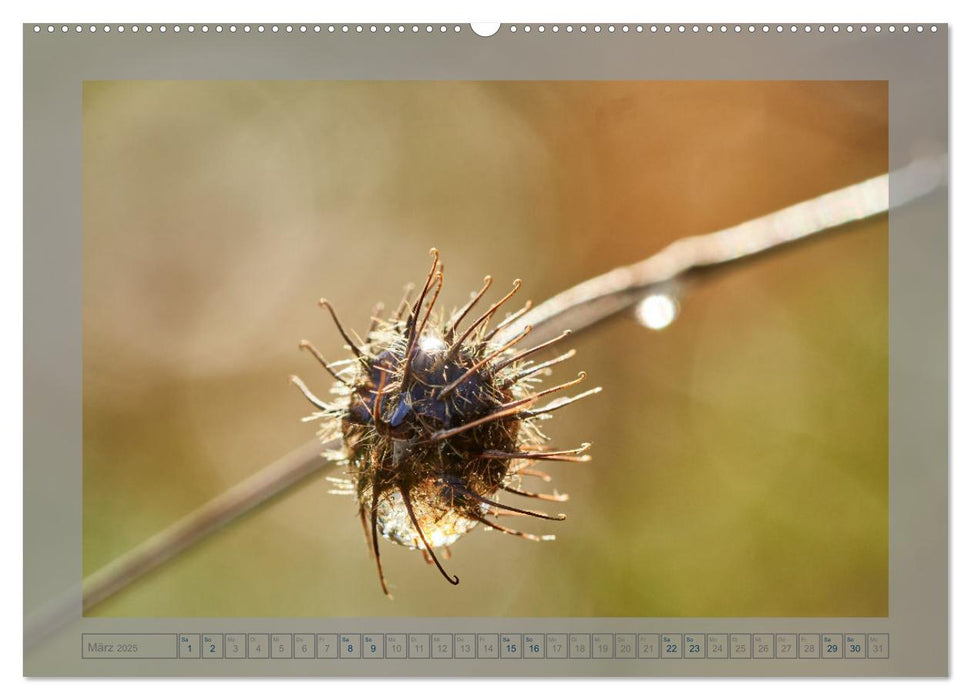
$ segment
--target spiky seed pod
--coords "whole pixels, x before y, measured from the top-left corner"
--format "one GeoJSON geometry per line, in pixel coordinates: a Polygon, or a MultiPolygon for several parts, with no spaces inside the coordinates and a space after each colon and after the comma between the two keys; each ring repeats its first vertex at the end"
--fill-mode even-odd
{"type": "Polygon", "coordinates": [[[566,337],[568,333],[524,351],[515,347],[531,333],[529,327],[501,345],[496,339],[497,332],[529,310],[530,303],[489,331],[488,324],[502,306],[521,288],[517,279],[511,291],[462,329],[463,322],[491,285],[490,276],[468,303],[447,318],[433,311],[445,279],[437,250],[432,249],[433,263],[422,290],[412,303],[409,292],[391,317],[382,319],[378,308],[362,343],[352,340],[325,299],[319,303],[328,310],[353,357],[330,365],[310,342],[301,341],[301,347],[311,352],[336,382],[330,391],[338,398],[330,404],[318,398],[296,376],[291,379],[318,410],[307,420],[321,420],[321,440],[342,439],[342,450],[327,455],[348,465],[347,478],[333,480],[339,493],[356,495],[367,542],[375,557],[382,590],[390,596],[381,563],[379,537],[419,551],[454,585],[460,580],[446,572],[434,550],[445,549],[479,523],[501,532],[535,541],[554,539],[522,532],[492,522],[489,518],[516,514],[558,521],[566,518],[504,503],[502,492],[540,500],[565,501],[567,495],[534,493],[521,488],[523,477],[551,478],[528,467],[536,460],[584,462],[589,444],[570,450],[544,451],[542,445],[548,441],[535,422],[554,410],[597,392],[598,388],[536,408],[537,399],[576,385],[586,377],[582,371],[574,381],[539,390],[540,376],[575,352],[538,364],[532,355],[566,337]]]}

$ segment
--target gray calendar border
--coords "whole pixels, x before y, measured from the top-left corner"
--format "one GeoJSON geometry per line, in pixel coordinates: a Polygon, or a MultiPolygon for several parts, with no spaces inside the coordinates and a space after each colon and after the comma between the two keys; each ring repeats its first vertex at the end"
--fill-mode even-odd
{"type": "Polygon", "coordinates": [[[511,33],[507,26],[490,38],[478,37],[464,24],[461,32],[295,33],[91,33],[33,32],[33,25],[24,25],[24,619],[52,619],[65,612],[75,621],[25,645],[24,674],[33,676],[146,675],[618,676],[629,675],[946,675],[948,671],[948,192],[946,187],[910,206],[890,210],[890,374],[890,613],[888,618],[781,619],[613,618],[537,619],[114,619],[81,617],[81,87],[87,80],[424,80],[505,79],[582,80],[889,80],[891,169],[901,167],[925,150],[948,148],[948,27],[939,23],[937,33],[871,32],[760,32],[668,33],[511,33]],[[702,632],[890,633],[894,653],[887,660],[597,660],[316,660],[81,660],[80,633],[223,633],[230,628],[252,634],[315,629],[314,634],[364,629],[421,633],[450,632],[702,632]]]}

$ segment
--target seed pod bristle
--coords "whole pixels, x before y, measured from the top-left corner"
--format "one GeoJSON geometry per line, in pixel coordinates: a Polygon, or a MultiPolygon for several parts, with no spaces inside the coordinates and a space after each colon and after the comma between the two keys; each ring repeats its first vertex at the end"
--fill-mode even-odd
{"type": "Polygon", "coordinates": [[[329,455],[347,464],[347,478],[333,480],[333,493],[356,493],[358,513],[385,594],[391,597],[384,574],[379,543],[381,538],[418,551],[453,585],[459,578],[447,572],[441,561],[451,555],[449,546],[479,524],[530,541],[554,540],[552,535],[535,535],[492,523],[487,517],[519,516],[562,521],[566,516],[517,507],[501,500],[502,494],[552,502],[566,502],[567,494],[534,492],[521,487],[523,477],[552,481],[547,473],[530,468],[534,461],[586,462],[588,442],[575,449],[546,450],[547,438],[535,423],[550,412],[597,392],[599,388],[534,408],[539,398],[573,387],[585,379],[583,371],[573,380],[543,389],[534,388],[543,374],[576,354],[573,350],[540,364],[531,357],[568,336],[570,332],[517,353],[515,346],[530,334],[529,326],[501,344],[493,341],[499,329],[506,328],[531,308],[530,301],[489,330],[490,321],[523,285],[517,278],[511,290],[467,325],[466,318],[491,287],[491,277],[454,313],[446,315],[434,310],[444,283],[444,273],[437,249],[431,249],[432,263],[419,295],[411,302],[413,287],[409,286],[395,312],[382,319],[382,306],[375,307],[364,339],[351,339],[327,299],[319,302],[330,314],[352,358],[329,362],[309,340],[300,343],[333,378],[334,404],[321,400],[296,376],[290,379],[317,410],[309,419],[321,421],[321,439],[341,436],[342,449],[329,455]]]}

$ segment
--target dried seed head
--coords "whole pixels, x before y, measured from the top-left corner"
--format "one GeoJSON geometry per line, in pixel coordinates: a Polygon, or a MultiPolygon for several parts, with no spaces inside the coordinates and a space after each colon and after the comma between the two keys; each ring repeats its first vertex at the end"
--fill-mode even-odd
{"type": "MultiPolygon", "coordinates": [[[[501,345],[494,341],[495,330],[487,331],[489,322],[522,285],[517,279],[511,291],[472,321],[465,320],[492,283],[486,276],[482,289],[448,319],[433,310],[444,280],[437,250],[432,249],[433,263],[421,292],[413,303],[408,292],[396,313],[384,320],[377,309],[364,340],[356,343],[341,325],[328,301],[320,304],[328,310],[353,357],[330,365],[309,341],[301,342],[336,380],[331,392],[338,398],[330,404],[314,396],[298,378],[293,382],[319,410],[308,419],[322,421],[321,439],[342,438],[342,451],[327,456],[344,461],[349,469],[338,493],[355,493],[369,546],[375,555],[382,589],[389,594],[380,559],[379,537],[419,551],[453,584],[459,583],[442,566],[434,550],[447,548],[480,522],[498,531],[531,540],[553,539],[509,529],[488,519],[505,515],[524,515],[558,521],[565,518],[503,503],[502,492],[549,501],[566,501],[566,495],[536,493],[519,488],[524,477],[537,476],[549,481],[548,475],[528,468],[534,460],[587,461],[587,443],[573,450],[543,451],[546,440],[535,420],[600,388],[537,408],[536,400],[580,383],[586,375],[564,384],[538,391],[539,376],[552,366],[573,356],[573,351],[539,365],[532,358],[533,354],[566,337],[569,333],[524,351],[516,348],[530,333],[529,327],[501,345]]],[[[496,329],[519,317],[524,310],[507,317],[496,329]]]]}

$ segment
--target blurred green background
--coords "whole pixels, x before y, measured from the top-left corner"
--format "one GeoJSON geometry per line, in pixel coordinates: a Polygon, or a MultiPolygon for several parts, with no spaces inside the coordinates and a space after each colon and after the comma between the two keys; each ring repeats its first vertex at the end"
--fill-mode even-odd
{"type": "MultiPolygon", "coordinates": [[[[715,230],[887,171],[887,84],[883,82],[86,82],[83,95],[84,347],[84,572],[88,574],[312,436],[316,427],[300,422],[309,407],[286,378],[296,372],[322,393],[330,382],[296,342],[307,336],[332,360],[342,355],[340,339],[315,300],[330,297],[347,324],[363,332],[374,301],[397,302],[404,283],[424,279],[429,246],[441,249],[446,269],[445,306],[457,306],[490,272],[501,289],[518,276],[535,302],[609,268],[642,259],[679,237],[715,230]]],[[[556,488],[571,494],[564,523],[526,523],[559,539],[541,545],[478,529],[455,544],[449,569],[463,581],[453,588],[416,553],[386,543],[383,561],[397,599],[384,599],[350,498],[328,495],[328,483],[317,477],[221,532],[94,609],[92,615],[118,616],[885,616],[888,610],[887,223],[883,217],[829,234],[827,239],[762,259],[690,291],[673,326],[656,333],[623,318],[575,338],[579,355],[556,374],[563,379],[582,369],[605,390],[545,424],[558,447],[594,442],[592,463],[552,465],[556,488]]]]}

